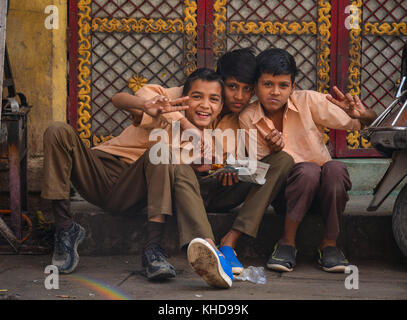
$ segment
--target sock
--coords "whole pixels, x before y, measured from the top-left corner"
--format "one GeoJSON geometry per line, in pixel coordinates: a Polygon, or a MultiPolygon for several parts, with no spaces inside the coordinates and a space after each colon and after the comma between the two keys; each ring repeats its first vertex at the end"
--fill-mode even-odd
{"type": "Polygon", "coordinates": [[[163,236],[165,223],[161,223],[148,221],[147,226],[147,231],[146,240],[144,248],[145,250],[155,245],[160,245],[163,236]]]}

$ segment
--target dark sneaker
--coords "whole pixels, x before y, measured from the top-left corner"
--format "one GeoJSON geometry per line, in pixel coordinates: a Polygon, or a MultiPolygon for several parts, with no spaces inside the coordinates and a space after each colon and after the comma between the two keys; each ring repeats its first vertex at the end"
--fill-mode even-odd
{"type": "Polygon", "coordinates": [[[233,281],[233,274],[231,265],[228,262],[223,254],[218,250],[212,247],[205,239],[199,238],[195,238],[190,243],[187,250],[188,261],[193,270],[210,286],[216,288],[231,288],[233,281]]]}
{"type": "Polygon", "coordinates": [[[319,263],[323,270],[329,272],[344,272],[347,265],[349,265],[349,261],[345,257],[343,253],[338,247],[328,246],[321,250],[318,248],[319,258],[319,263]]]}
{"type": "Polygon", "coordinates": [[[54,238],[54,250],[52,260],[52,264],[56,266],[60,273],[70,273],[74,271],[78,264],[79,260],[79,256],[77,250],[78,245],[84,240],[86,232],[84,228],[75,222],[74,221],[72,226],[68,231],[61,230],[55,233],[54,238]]]}
{"type": "Polygon", "coordinates": [[[277,271],[289,272],[293,270],[296,265],[296,258],[297,250],[293,246],[287,245],[282,245],[278,243],[274,246],[274,250],[269,259],[267,263],[267,268],[277,271]]]}
{"type": "Polygon", "coordinates": [[[163,280],[176,277],[175,268],[166,260],[167,256],[163,248],[161,248],[158,244],[147,249],[143,250],[142,257],[142,265],[144,269],[145,274],[148,279],[153,281],[158,280],[163,280]]]}

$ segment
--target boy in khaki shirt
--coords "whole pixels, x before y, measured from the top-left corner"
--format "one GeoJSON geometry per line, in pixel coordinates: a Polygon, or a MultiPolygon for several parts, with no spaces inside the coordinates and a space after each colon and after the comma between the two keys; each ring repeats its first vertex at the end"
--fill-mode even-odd
{"type": "Polygon", "coordinates": [[[295,238],[297,229],[305,214],[312,208],[318,208],[325,220],[325,233],[319,248],[319,262],[324,271],[343,272],[348,262],[341,251],[337,247],[336,242],[339,232],[339,220],[344,211],[348,198],[347,191],[351,189],[351,182],[345,165],[341,162],[332,160],[324,143],[322,131],[324,127],[346,130],[359,130],[363,126],[368,125],[377,117],[374,112],[364,108],[357,96],[343,95],[335,86],[334,89],[341,101],[334,99],[329,95],[307,90],[295,90],[295,78],[297,70],[294,58],[285,50],[275,48],[264,51],[257,56],[256,81],[255,91],[259,100],[248,107],[240,114],[240,126],[246,130],[257,129],[257,141],[252,142],[257,146],[258,158],[277,152],[285,151],[293,157],[295,164],[288,177],[285,190],[286,211],[284,231],[267,263],[268,268],[280,271],[292,271],[296,264],[295,238]]]}
{"type": "MultiPolygon", "coordinates": [[[[214,71],[207,69],[198,69],[189,76],[184,86],[184,95],[190,95],[171,103],[187,105],[182,107],[165,106],[157,110],[154,105],[143,114],[140,122],[151,126],[137,127],[132,125],[117,137],[93,149],[87,148],[72,127],[64,123],[56,123],[48,128],[44,135],[44,179],[42,193],[43,198],[52,200],[52,204],[56,228],[54,253],[51,262],[57,266],[61,273],[69,273],[74,271],[79,261],[77,248],[85,236],[85,229],[74,221],[69,206],[69,183],[72,182],[80,194],[88,201],[109,211],[118,212],[140,208],[147,205],[149,221],[161,220],[166,215],[172,215],[173,205],[177,208],[178,225],[181,230],[189,230],[187,235],[180,233],[180,246],[186,245],[197,237],[203,238],[211,251],[209,257],[219,262],[216,266],[207,272],[209,284],[216,287],[230,287],[233,279],[231,267],[224,260],[215,247],[214,238],[199,191],[199,186],[188,178],[195,175],[190,165],[154,163],[149,135],[153,129],[159,128],[165,133],[171,133],[171,125],[161,113],[186,110],[186,117],[193,125],[201,130],[211,125],[221,111],[224,98],[224,85],[220,77],[214,71]],[[147,113],[155,115],[152,119],[147,113]]],[[[152,280],[158,280],[175,277],[175,269],[166,259],[165,251],[160,247],[161,233],[160,228],[148,228],[147,240],[143,250],[142,263],[148,278],[152,280]]]]}

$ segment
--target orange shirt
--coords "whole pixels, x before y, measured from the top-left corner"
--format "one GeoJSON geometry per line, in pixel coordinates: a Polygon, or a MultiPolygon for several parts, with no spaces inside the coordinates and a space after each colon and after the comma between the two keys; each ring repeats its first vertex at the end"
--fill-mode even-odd
{"type": "MultiPolygon", "coordinates": [[[[100,150],[120,157],[124,161],[130,163],[134,162],[150,147],[157,142],[149,140],[149,136],[152,130],[156,128],[161,128],[166,130],[171,138],[171,121],[176,121],[184,117],[183,113],[179,112],[172,113],[162,114],[160,118],[154,118],[144,113],[142,119],[138,127],[133,124],[128,127],[118,136],[91,149],[100,150]]],[[[152,90],[144,90],[140,89],[136,94],[141,90],[142,96],[148,99],[150,99],[158,95],[165,95],[172,99],[178,98],[182,96],[182,87],[177,87],[164,90],[160,85],[148,85],[152,90]]]]}
{"type": "Polygon", "coordinates": [[[99,150],[121,157],[122,160],[128,163],[133,163],[151,146],[157,142],[149,140],[151,131],[155,128],[160,128],[166,130],[171,139],[171,126],[165,119],[159,118],[154,118],[144,113],[142,120],[143,126],[136,126],[132,124],[125,129],[123,131],[120,135],[109,140],[97,146],[92,148],[93,149],[99,150]]]}
{"type": "MultiPolygon", "coordinates": [[[[238,114],[230,113],[220,117],[214,121],[210,128],[213,129],[218,129],[222,130],[225,134],[223,140],[223,157],[225,161],[228,152],[233,152],[236,158],[236,148],[238,144],[237,133],[237,129],[239,129],[239,119],[238,114]],[[227,138],[227,129],[231,129],[233,132],[234,138],[227,138]]],[[[182,97],[182,93],[183,87],[163,88],[162,86],[153,84],[149,84],[139,89],[135,94],[137,97],[137,95],[147,99],[151,99],[158,95],[166,96],[170,99],[176,99],[182,97]]],[[[181,112],[173,112],[171,113],[166,113],[161,115],[169,122],[181,119],[185,115],[181,112]]],[[[139,126],[142,127],[150,124],[147,122],[142,121],[139,126]]],[[[148,122],[152,118],[146,119],[148,122]]],[[[216,141],[218,136],[215,136],[216,141]]],[[[211,150],[214,152],[214,148],[211,150]]]]}
{"type": "MultiPolygon", "coordinates": [[[[326,95],[315,91],[307,90],[295,90],[291,95],[287,103],[287,106],[283,116],[283,128],[282,137],[285,144],[284,151],[291,155],[296,163],[301,162],[312,162],[321,165],[332,159],[327,148],[324,143],[323,134],[323,128],[326,127],[333,129],[352,130],[359,130],[361,127],[359,120],[350,118],[343,110],[326,99],[326,95]]],[[[239,120],[240,126],[246,130],[246,148],[257,145],[257,159],[261,159],[271,153],[270,149],[264,137],[275,127],[272,121],[264,115],[264,111],[259,102],[257,100],[243,110],[240,115],[239,120]],[[257,129],[257,141],[249,141],[248,129],[257,129]]]]}

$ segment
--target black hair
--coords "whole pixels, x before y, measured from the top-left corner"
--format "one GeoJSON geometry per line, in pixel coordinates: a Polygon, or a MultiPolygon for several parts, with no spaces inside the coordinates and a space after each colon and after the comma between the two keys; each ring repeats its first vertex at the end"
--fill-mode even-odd
{"type": "Polygon", "coordinates": [[[216,71],[221,76],[224,81],[229,77],[233,77],[240,82],[248,84],[255,84],[256,57],[252,48],[244,48],[227,52],[218,59],[216,71]]]}
{"type": "Polygon", "coordinates": [[[263,51],[256,57],[257,66],[256,67],[255,78],[257,82],[261,75],[265,73],[275,75],[291,75],[291,80],[293,84],[298,73],[298,71],[294,57],[290,53],[285,50],[277,48],[271,48],[263,51]]]}
{"type": "Polygon", "coordinates": [[[183,89],[182,95],[187,96],[189,92],[193,82],[197,80],[201,80],[211,82],[218,82],[221,86],[221,97],[223,102],[225,97],[224,90],[224,83],[220,75],[214,71],[210,69],[206,68],[199,68],[190,74],[187,78],[184,84],[183,89]]]}

